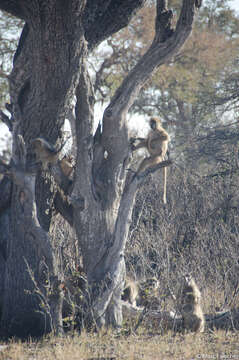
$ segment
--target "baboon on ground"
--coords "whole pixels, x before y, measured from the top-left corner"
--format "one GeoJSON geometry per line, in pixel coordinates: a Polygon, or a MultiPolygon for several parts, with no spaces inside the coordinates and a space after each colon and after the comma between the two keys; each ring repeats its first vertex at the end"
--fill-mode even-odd
{"type": "Polygon", "coordinates": [[[155,299],[158,299],[158,289],[159,285],[158,281],[155,277],[149,278],[145,280],[134,281],[128,277],[126,277],[124,290],[122,296],[122,300],[127,301],[134,306],[150,306],[152,302],[153,303],[155,299]]]}
{"type": "Polygon", "coordinates": [[[181,312],[183,320],[183,329],[187,331],[200,332],[204,332],[205,323],[205,319],[202,311],[201,304],[201,294],[194,280],[189,274],[184,277],[183,287],[182,285],[181,293],[179,297],[179,308],[181,312]]]}
{"type": "Polygon", "coordinates": [[[122,300],[127,301],[134,306],[136,306],[136,301],[138,297],[139,291],[138,283],[128,277],[126,277],[125,282],[125,284],[122,296],[121,297],[122,300]]]}
{"type": "MultiPolygon", "coordinates": [[[[131,147],[132,151],[142,148],[146,148],[149,152],[150,156],[143,159],[137,171],[137,174],[141,173],[147,169],[152,167],[162,162],[165,158],[168,148],[168,142],[170,141],[170,137],[166,130],[162,127],[160,118],[155,117],[150,118],[150,124],[151,130],[147,138],[135,138],[131,139],[131,147]],[[139,143],[136,145],[133,143],[139,139],[139,143]]],[[[164,167],[164,188],[163,201],[166,205],[166,197],[167,175],[167,169],[168,168],[164,167]]]]}

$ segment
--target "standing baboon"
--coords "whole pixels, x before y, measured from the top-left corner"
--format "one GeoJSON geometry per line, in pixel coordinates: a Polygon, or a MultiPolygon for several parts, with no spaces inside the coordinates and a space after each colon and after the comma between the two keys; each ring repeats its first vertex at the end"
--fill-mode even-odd
{"type": "Polygon", "coordinates": [[[126,277],[124,290],[122,296],[122,300],[127,301],[134,306],[150,306],[151,302],[156,298],[158,298],[158,289],[159,285],[158,281],[155,277],[149,278],[145,280],[134,281],[128,277],[126,277]]]}
{"type": "Polygon", "coordinates": [[[188,331],[199,332],[204,332],[205,321],[201,306],[201,294],[194,280],[190,275],[185,275],[183,285],[181,289],[181,293],[179,297],[179,308],[181,312],[183,320],[183,329],[188,331]]]}
{"type": "MultiPolygon", "coordinates": [[[[155,117],[150,118],[150,124],[151,130],[147,138],[139,138],[131,139],[131,145],[132,151],[142,148],[147,148],[148,152],[149,152],[150,156],[143,159],[138,169],[137,174],[141,173],[147,169],[152,167],[162,162],[166,155],[168,148],[168,142],[170,141],[170,137],[166,130],[162,127],[160,118],[155,117]],[[133,143],[139,139],[139,143],[136,145],[133,143]]],[[[167,169],[168,168],[164,167],[164,187],[163,202],[166,203],[166,196],[167,174],[167,169]]]]}

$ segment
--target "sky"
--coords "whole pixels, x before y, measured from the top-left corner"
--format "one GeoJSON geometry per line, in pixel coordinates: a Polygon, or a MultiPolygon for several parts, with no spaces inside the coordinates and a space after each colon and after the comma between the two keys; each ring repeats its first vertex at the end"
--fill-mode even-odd
{"type": "Polygon", "coordinates": [[[231,0],[230,2],[230,6],[234,9],[239,13],[239,0],[231,0]]]}

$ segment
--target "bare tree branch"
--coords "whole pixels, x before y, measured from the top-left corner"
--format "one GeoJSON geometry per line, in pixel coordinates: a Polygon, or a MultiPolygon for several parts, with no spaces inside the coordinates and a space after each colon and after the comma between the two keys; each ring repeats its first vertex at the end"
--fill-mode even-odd
{"type": "Polygon", "coordinates": [[[12,15],[18,17],[16,18],[24,19],[24,14],[22,10],[22,6],[19,4],[20,2],[23,3],[23,1],[13,0],[0,0],[0,9],[7,12],[12,15]]]}
{"type": "MultiPolygon", "coordinates": [[[[175,32],[171,32],[170,23],[171,12],[168,10],[162,7],[160,0],[158,0],[157,14],[156,21],[166,14],[168,18],[169,24],[166,20],[161,26],[156,26],[156,34],[151,46],[134,68],[133,68],[117,90],[105,112],[104,117],[104,121],[112,116],[112,114],[117,114],[126,113],[133,103],[141,88],[155,70],[161,65],[170,59],[180,49],[191,32],[195,8],[195,0],[183,0],[183,3],[180,15],[175,32]],[[165,37],[167,33],[167,39],[162,38],[163,32],[165,37]]],[[[105,126],[106,130],[109,126],[105,126]]],[[[117,125],[122,127],[122,124],[117,125]]]]}
{"type": "Polygon", "coordinates": [[[167,161],[163,161],[155,166],[151,168],[146,169],[143,173],[137,174],[137,177],[138,179],[143,178],[150,174],[151,173],[153,173],[162,168],[166,167],[173,164],[172,160],[165,160],[167,161]]]}
{"type": "Polygon", "coordinates": [[[131,0],[124,2],[120,0],[110,0],[102,2],[97,0],[95,1],[87,2],[85,13],[85,19],[87,19],[87,22],[83,23],[84,27],[86,30],[86,39],[89,44],[89,49],[92,49],[102,41],[110,36],[124,27],[128,25],[132,17],[138,9],[144,6],[146,0],[131,0]]]}

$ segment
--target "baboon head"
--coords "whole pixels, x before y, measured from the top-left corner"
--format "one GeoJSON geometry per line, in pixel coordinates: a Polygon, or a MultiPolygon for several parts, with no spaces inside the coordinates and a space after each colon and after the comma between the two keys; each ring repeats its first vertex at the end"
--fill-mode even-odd
{"type": "Polygon", "coordinates": [[[156,117],[151,117],[150,122],[150,126],[152,130],[156,130],[157,128],[157,127],[161,125],[161,121],[160,118],[156,117]]]}

